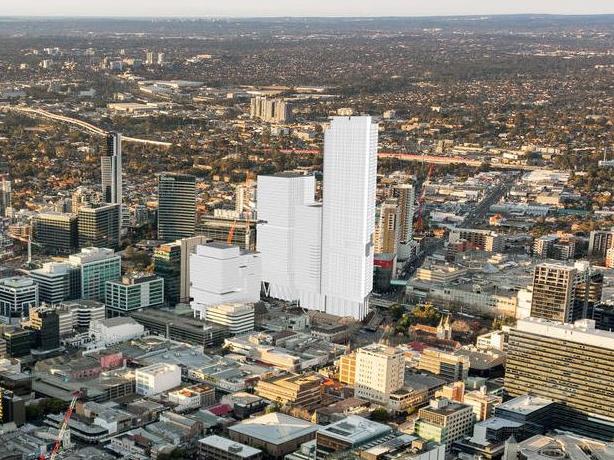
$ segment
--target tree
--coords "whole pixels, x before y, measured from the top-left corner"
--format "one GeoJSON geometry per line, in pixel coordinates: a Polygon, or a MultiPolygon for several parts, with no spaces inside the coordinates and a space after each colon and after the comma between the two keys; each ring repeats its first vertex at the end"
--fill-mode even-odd
{"type": "Polygon", "coordinates": [[[390,414],[383,408],[379,408],[374,410],[371,414],[371,420],[382,423],[387,423],[390,419],[390,414]]]}

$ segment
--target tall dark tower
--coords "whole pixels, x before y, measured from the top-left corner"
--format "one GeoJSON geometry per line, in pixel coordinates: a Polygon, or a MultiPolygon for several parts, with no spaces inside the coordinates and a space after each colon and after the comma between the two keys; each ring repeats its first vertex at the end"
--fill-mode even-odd
{"type": "Polygon", "coordinates": [[[101,159],[101,178],[104,200],[110,204],[122,204],[122,160],[121,137],[120,133],[113,132],[107,134],[106,143],[106,153],[101,159]]]}
{"type": "Polygon", "coordinates": [[[167,241],[174,241],[178,239],[194,236],[195,231],[196,211],[196,201],[195,176],[180,174],[162,173],[159,178],[159,197],[158,220],[158,238],[167,241]]]}

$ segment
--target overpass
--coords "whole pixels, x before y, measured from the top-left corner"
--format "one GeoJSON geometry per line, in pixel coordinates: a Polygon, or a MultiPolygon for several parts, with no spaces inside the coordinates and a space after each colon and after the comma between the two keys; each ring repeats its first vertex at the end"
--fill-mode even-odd
{"type": "MultiPolygon", "coordinates": [[[[94,135],[101,136],[107,136],[107,131],[92,124],[78,119],[59,114],[57,114],[44,110],[20,106],[0,105],[0,110],[5,111],[11,111],[34,117],[39,117],[72,125],[94,135]]],[[[172,143],[132,137],[122,136],[122,141],[143,144],[154,145],[167,148],[172,146],[172,143]]]]}

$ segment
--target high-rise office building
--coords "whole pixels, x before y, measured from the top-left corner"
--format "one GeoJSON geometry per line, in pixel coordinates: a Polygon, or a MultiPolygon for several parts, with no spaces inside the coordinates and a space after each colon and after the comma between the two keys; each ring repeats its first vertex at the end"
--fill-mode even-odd
{"type": "Polygon", "coordinates": [[[25,277],[0,278],[0,317],[2,317],[2,322],[7,323],[18,323],[21,318],[27,318],[29,314],[29,310],[39,305],[38,285],[32,279],[25,277]]]}
{"type": "Polygon", "coordinates": [[[413,220],[415,209],[415,191],[412,184],[398,184],[393,187],[393,196],[398,199],[399,215],[399,225],[400,229],[399,233],[398,260],[406,260],[411,256],[413,235],[413,220]]]}
{"type": "Polygon", "coordinates": [[[583,428],[598,437],[614,437],[614,392],[611,387],[614,376],[614,333],[595,329],[594,320],[580,320],[571,325],[542,319],[530,318],[517,321],[516,327],[510,330],[505,379],[505,388],[510,395],[517,396],[528,394],[550,399],[561,404],[563,415],[560,421],[575,430],[583,428]]]}
{"type": "Polygon", "coordinates": [[[105,289],[105,303],[108,317],[120,316],[124,316],[133,311],[149,307],[161,307],[164,302],[164,279],[152,274],[132,274],[123,276],[121,280],[107,281],[105,289]]]}
{"type": "Polygon", "coordinates": [[[400,237],[400,216],[398,200],[393,198],[384,201],[380,206],[377,218],[377,225],[375,231],[375,252],[380,253],[397,254],[400,237]]]}
{"type": "Polygon", "coordinates": [[[114,132],[108,134],[106,138],[106,154],[101,159],[101,169],[103,196],[106,203],[117,204],[122,204],[123,194],[122,171],[122,157],[121,134],[114,132]]]}
{"type": "Polygon", "coordinates": [[[563,322],[572,322],[579,319],[588,317],[594,305],[600,301],[603,278],[601,274],[593,271],[587,262],[577,262],[574,266],[546,263],[537,265],[534,270],[532,303],[531,304],[531,317],[540,318],[563,322]]]}
{"type": "Polygon", "coordinates": [[[70,254],[76,251],[79,245],[78,236],[78,224],[76,214],[56,213],[41,213],[34,217],[33,222],[33,240],[42,246],[48,252],[55,254],[70,254]]]}
{"type": "Polygon", "coordinates": [[[53,309],[45,307],[31,309],[30,316],[30,327],[34,332],[35,347],[42,351],[57,350],[60,346],[60,337],[59,314],[53,309]]]}
{"type": "Polygon", "coordinates": [[[196,253],[190,256],[190,270],[191,282],[190,297],[194,300],[190,303],[196,318],[205,319],[208,306],[231,303],[254,303],[260,301],[261,270],[260,255],[256,253],[241,251],[239,247],[216,243],[208,243],[204,245],[197,246],[196,253]]]}
{"type": "Polygon", "coordinates": [[[165,241],[172,241],[193,236],[195,235],[196,212],[196,199],[195,176],[180,174],[163,173],[159,177],[158,238],[165,241]]]}
{"type": "Polygon", "coordinates": [[[91,247],[89,248],[83,248],[81,252],[70,256],[68,260],[69,264],[80,270],[80,299],[91,300],[104,301],[105,297],[106,282],[118,280],[121,278],[121,257],[114,253],[113,249],[91,247]]]}
{"type": "Polygon", "coordinates": [[[50,305],[54,305],[64,301],[74,299],[80,296],[80,273],[78,268],[68,263],[54,262],[44,263],[42,268],[31,271],[29,276],[37,283],[39,290],[39,301],[50,305]]]}
{"type": "Polygon", "coordinates": [[[177,242],[163,244],[154,251],[154,270],[157,275],[164,279],[165,302],[170,306],[175,306],[180,300],[181,266],[181,245],[177,242]]]}
{"type": "Polygon", "coordinates": [[[369,116],[357,117],[334,117],[325,135],[324,146],[323,186],[321,287],[324,298],[323,310],[334,315],[364,318],[368,311],[368,300],[373,284],[373,272],[374,238],[378,129],[369,116]]]}
{"type": "Polygon", "coordinates": [[[374,401],[383,404],[387,404],[391,393],[395,392],[403,387],[405,374],[405,360],[403,352],[399,349],[379,344],[372,344],[365,347],[359,348],[356,353],[355,376],[355,393],[356,397],[370,401],[374,401]]]}
{"type": "Polygon", "coordinates": [[[79,209],[78,216],[78,225],[79,245],[81,248],[90,247],[99,247],[115,249],[119,247],[120,241],[121,208],[119,204],[110,204],[98,207],[83,207],[79,209]]]}

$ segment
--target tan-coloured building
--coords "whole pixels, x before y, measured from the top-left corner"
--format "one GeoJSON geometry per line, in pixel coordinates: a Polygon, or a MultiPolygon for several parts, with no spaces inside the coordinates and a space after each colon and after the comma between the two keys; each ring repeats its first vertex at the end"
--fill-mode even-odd
{"type": "Polygon", "coordinates": [[[349,354],[341,356],[339,362],[339,382],[349,385],[355,385],[356,369],[356,353],[354,352],[349,354]]]}
{"type": "Polygon", "coordinates": [[[318,374],[312,373],[302,375],[292,374],[266,381],[264,380],[259,381],[255,389],[256,394],[263,398],[283,405],[288,404],[302,407],[310,409],[320,404],[322,399],[321,384],[321,378],[318,374]]]}
{"type": "Polygon", "coordinates": [[[387,404],[390,398],[391,393],[401,389],[404,385],[405,359],[403,352],[396,348],[380,344],[371,344],[371,345],[358,349],[356,355],[355,396],[361,399],[387,404]]]}

